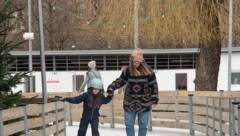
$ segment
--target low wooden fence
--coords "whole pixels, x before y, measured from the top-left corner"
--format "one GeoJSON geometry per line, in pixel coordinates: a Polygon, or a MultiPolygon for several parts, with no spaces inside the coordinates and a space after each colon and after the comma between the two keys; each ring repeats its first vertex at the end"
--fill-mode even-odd
{"type": "MultiPolygon", "coordinates": [[[[240,135],[240,129],[239,125],[240,121],[240,110],[239,112],[240,92],[223,92],[193,91],[179,91],[181,92],[173,91],[168,91],[164,92],[160,92],[159,97],[159,102],[157,106],[152,110],[151,115],[149,130],[152,130],[152,126],[161,127],[175,128],[190,129],[190,135],[194,135],[195,130],[196,131],[204,133],[208,135],[229,135],[231,136],[236,135],[240,135]]],[[[101,107],[100,114],[101,114],[100,121],[102,123],[110,123],[110,127],[114,128],[115,123],[120,124],[124,124],[123,96],[122,94],[115,94],[112,102],[108,104],[101,107]]],[[[79,121],[81,117],[83,105],[81,104],[73,104],[65,103],[67,110],[66,114],[69,125],[72,125],[72,121],[79,121]]],[[[80,94],[74,93],[48,93],[48,98],[52,98],[56,95],[59,95],[63,97],[74,97],[80,94]]],[[[37,94],[26,94],[26,98],[27,97],[37,94]]],[[[41,94],[39,94],[39,98],[41,98],[41,94]]]]}
{"type": "Polygon", "coordinates": [[[56,102],[53,102],[45,104],[33,104],[25,105],[18,107],[4,110],[0,110],[0,136],[16,135],[37,136],[59,135],[66,135],[65,127],[65,116],[64,103],[60,101],[56,102]]]}

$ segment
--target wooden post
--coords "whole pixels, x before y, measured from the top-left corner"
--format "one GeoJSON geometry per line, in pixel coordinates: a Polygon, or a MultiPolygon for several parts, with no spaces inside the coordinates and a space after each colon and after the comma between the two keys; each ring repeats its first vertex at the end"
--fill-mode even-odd
{"type": "Polygon", "coordinates": [[[192,101],[193,94],[189,94],[188,96],[189,104],[189,126],[190,136],[194,136],[194,132],[193,125],[194,121],[193,123],[193,99],[192,101]]]}
{"type": "Polygon", "coordinates": [[[3,129],[4,131],[3,126],[3,115],[1,107],[0,109],[0,121],[1,119],[0,124],[0,136],[4,136],[4,132],[3,129]]]}

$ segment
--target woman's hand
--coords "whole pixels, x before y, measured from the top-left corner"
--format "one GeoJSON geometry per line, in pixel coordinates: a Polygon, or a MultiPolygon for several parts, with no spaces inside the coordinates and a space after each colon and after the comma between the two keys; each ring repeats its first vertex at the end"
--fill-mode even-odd
{"type": "Polygon", "coordinates": [[[113,92],[114,93],[112,88],[110,87],[108,87],[107,91],[108,95],[112,94],[113,96],[113,92]]]}
{"type": "Polygon", "coordinates": [[[108,96],[113,96],[113,94],[108,94],[108,96]]]}
{"type": "Polygon", "coordinates": [[[65,102],[67,98],[64,98],[60,100],[63,102],[65,102]]]}

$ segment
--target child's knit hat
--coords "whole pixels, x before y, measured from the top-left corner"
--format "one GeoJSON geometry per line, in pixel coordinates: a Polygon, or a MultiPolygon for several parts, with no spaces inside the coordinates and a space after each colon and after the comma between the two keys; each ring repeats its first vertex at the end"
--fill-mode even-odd
{"type": "Polygon", "coordinates": [[[143,53],[141,49],[139,48],[135,48],[131,56],[132,56],[132,61],[134,61],[143,62],[144,58],[143,57],[143,53]]]}
{"type": "Polygon", "coordinates": [[[97,89],[103,89],[103,83],[101,79],[100,79],[94,78],[96,79],[91,80],[89,84],[89,88],[90,87],[97,89]]]}
{"type": "Polygon", "coordinates": [[[94,69],[96,66],[96,61],[91,61],[88,63],[88,67],[92,69],[94,69]]]}

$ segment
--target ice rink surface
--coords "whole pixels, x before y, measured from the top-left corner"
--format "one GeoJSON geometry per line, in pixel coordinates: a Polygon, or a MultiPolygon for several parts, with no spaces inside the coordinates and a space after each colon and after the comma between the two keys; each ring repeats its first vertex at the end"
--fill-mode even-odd
{"type": "MultiPolygon", "coordinates": [[[[157,127],[153,127],[153,129],[152,131],[148,131],[147,136],[189,136],[189,130],[182,129],[164,128],[157,127]]],[[[125,126],[121,124],[115,124],[115,128],[110,128],[110,124],[104,123],[103,125],[101,124],[100,123],[99,128],[100,136],[126,136],[125,130],[125,126]]],[[[73,126],[68,126],[67,124],[67,133],[66,131],[67,136],[77,136],[77,132],[79,127],[79,123],[75,122],[74,121],[73,126]]],[[[87,131],[87,135],[85,136],[92,136],[91,133],[91,127],[89,126],[87,131]]],[[[205,136],[205,134],[197,132],[195,132],[195,136],[205,136]]],[[[138,136],[138,126],[135,126],[135,136],[138,136]]]]}

